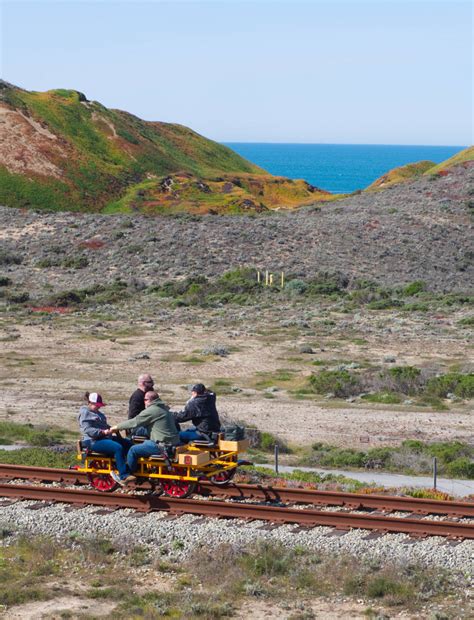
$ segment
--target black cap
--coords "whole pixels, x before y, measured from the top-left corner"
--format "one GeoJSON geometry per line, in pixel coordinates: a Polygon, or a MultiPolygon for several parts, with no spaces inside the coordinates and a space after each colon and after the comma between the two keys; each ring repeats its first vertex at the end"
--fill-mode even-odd
{"type": "Polygon", "coordinates": [[[207,390],[206,389],[203,383],[198,383],[194,385],[193,386],[191,391],[194,392],[196,392],[198,394],[205,394],[203,393],[207,390]]]}

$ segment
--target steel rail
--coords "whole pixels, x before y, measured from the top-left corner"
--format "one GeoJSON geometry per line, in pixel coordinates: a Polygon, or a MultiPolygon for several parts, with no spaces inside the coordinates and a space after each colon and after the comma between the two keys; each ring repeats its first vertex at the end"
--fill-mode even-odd
{"type": "MultiPolygon", "coordinates": [[[[431,514],[446,515],[456,517],[469,517],[474,518],[474,502],[468,502],[437,500],[396,496],[325,491],[311,489],[278,487],[234,483],[226,487],[217,487],[210,482],[200,481],[200,486],[206,495],[245,499],[251,498],[269,502],[282,502],[344,507],[352,509],[368,509],[390,511],[400,511],[426,515],[431,514]]],[[[87,480],[87,475],[72,469],[62,469],[16,465],[0,464],[0,478],[16,478],[32,480],[41,482],[48,481],[76,484],[84,484],[87,480]]]]}
{"type": "Polygon", "coordinates": [[[203,501],[188,499],[175,499],[146,495],[104,494],[93,491],[45,487],[39,486],[0,484],[0,496],[20,500],[32,500],[62,502],[84,506],[88,505],[105,506],[113,509],[122,508],[129,508],[139,511],[166,511],[176,515],[191,514],[202,516],[270,521],[276,524],[296,524],[307,527],[324,526],[340,529],[356,529],[377,530],[384,533],[391,532],[409,534],[419,536],[440,536],[464,539],[474,539],[474,523],[462,523],[450,521],[436,521],[406,518],[398,518],[360,514],[298,509],[271,505],[262,505],[217,501],[203,501]]]}

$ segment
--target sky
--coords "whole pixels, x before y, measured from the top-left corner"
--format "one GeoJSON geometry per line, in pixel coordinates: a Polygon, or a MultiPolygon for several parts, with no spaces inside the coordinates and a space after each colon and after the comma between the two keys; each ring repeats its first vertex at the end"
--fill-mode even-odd
{"type": "Polygon", "coordinates": [[[473,143],[472,2],[433,0],[322,1],[306,0],[123,1],[107,0],[0,0],[0,77],[23,88],[38,91],[60,88],[74,88],[109,107],[124,109],[144,119],[181,123],[216,141],[371,144],[468,145],[473,143]]]}

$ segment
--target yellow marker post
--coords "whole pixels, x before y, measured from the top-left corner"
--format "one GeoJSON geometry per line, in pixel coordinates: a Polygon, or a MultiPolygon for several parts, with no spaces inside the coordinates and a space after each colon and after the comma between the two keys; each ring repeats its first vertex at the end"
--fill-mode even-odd
{"type": "Polygon", "coordinates": [[[284,272],[281,272],[281,288],[285,287],[284,286],[284,272]]]}
{"type": "Polygon", "coordinates": [[[269,281],[269,285],[272,286],[273,284],[273,274],[270,274],[269,281]]]}
{"type": "Polygon", "coordinates": [[[260,271],[257,271],[257,282],[260,283],[261,281],[261,276],[260,271]]]}
{"type": "Polygon", "coordinates": [[[268,286],[269,282],[269,274],[268,270],[266,270],[265,275],[265,285],[268,286]]]}

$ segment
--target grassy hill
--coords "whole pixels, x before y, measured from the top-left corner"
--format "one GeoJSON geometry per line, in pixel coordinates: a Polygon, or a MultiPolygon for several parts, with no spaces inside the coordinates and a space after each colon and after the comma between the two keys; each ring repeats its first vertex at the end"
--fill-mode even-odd
{"type": "Polygon", "coordinates": [[[315,189],[306,182],[275,177],[239,156],[229,148],[212,141],[181,125],[159,122],[148,122],[124,111],[109,109],[76,91],[59,89],[46,92],[29,92],[0,81],[0,119],[5,130],[5,138],[0,144],[0,204],[18,207],[31,207],[50,210],[105,211],[143,211],[150,213],[185,210],[210,211],[257,211],[272,208],[291,208],[330,197],[330,193],[315,189]]]}
{"type": "Polygon", "coordinates": [[[392,169],[387,173],[375,180],[372,184],[367,187],[367,191],[382,189],[403,182],[416,179],[434,166],[434,162],[428,161],[419,161],[421,162],[412,163],[392,169]]]}
{"type": "Polygon", "coordinates": [[[398,167],[391,170],[377,179],[367,187],[365,191],[371,191],[385,189],[385,188],[416,179],[423,175],[437,175],[442,172],[448,170],[454,166],[465,164],[474,160],[474,147],[468,147],[438,165],[430,161],[422,161],[398,167]]]}
{"type": "Polygon", "coordinates": [[[442,171],[442,170],[446,170],[454,166],[467,163],[474,160],[474,145],[461,151],[450,158],[439,164],[435,165],[426,172],[426,174],[436,174],[442,171]]]}

